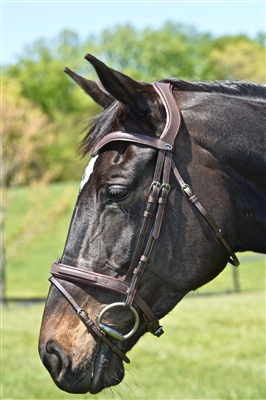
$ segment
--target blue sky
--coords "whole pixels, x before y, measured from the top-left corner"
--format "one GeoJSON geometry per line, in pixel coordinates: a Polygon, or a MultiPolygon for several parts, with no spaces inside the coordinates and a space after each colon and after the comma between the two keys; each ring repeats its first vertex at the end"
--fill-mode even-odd
{"type": "Polygon", "coordinates": [[[76,31],[82,40],[91,34],[98,34],[105,28],[110,28],[118,24],[130,23],[139,29],[149,26],[155,28],[159,28],[167,21],[189,24],[195,26],[200,32],[210,32],[215,35],[244,33],[253,38],[258,31],[265,31],[265,1],[200,1],[166,1],[78,1],[39,1],[1,0],[1,61],[5,64],[16,60],[16,56],[22,53],[24,47],[41,38],[51,39],[57,36],[59,32],[66,28],[76,31]]]}

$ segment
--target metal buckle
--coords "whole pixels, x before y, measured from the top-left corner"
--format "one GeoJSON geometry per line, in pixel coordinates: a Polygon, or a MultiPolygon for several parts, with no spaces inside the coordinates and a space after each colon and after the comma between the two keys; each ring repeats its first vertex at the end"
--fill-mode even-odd
{"type": "Polygon", "coordinates": [[[153,186],[157,186],[159,189],[161,187],[161,183],[156,181],[153,181],[150,186],[148,193],[151,193],[153,186]]]}
{"type": "Polygon", "coordinates": [[[152,332],[154,336],[160,337],[164,332],[163,330],[163,326],[159,326],[159,328],[154,332],[152,332]]]}
{"type": "Polygon", "coordinates": [[[165,146],[167,150],[167,151],[171,151],[173,148],[174,147],[170,144],[166,144],[165,146]]]}
{"type": "Polygon", "coordinates": [[[184,195],[187,195],[185,191],[187,189],[189,189],[192,193],[192,191],[191,187],[187,184],[183,184],[185,185],[182,185],[181,189],[184,195]]]}
{"type": "Polygon", "coordinates": [[[87,311],[83,308],[79,308],[77,311],[77,316],[78,314],[79,318],[83,319],[81,315],[82,311],[83,312],[88,316],[88,315],[87,311]]]}
{"type": "Polygon", "coordinates": [[[218,238],[222,236],[222,230],[218,228],[218,231],[217,232],[213,232],[216,237],[218,238]]]}
{"type": "Polygon", "coordinates": [[[167,183],[163,183],[160,188],[162,190],[164,188],[169,191],[171,190],[171,185],[167,183]]]}

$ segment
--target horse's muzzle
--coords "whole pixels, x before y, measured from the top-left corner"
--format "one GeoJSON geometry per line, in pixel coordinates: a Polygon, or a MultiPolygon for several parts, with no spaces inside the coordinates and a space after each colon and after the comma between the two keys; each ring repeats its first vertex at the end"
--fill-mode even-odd
{"type": "Polygon", "coordinates": [[[107,387],[116,385],[120,383],[124,376],[124,368],[120,357],[116,356],[107,345],[102,344],[101,348],[96,351],[86,363],[81,363],[75,368],[73,364],[73,361],[64,349],[57,342],[50,340],[45,345],[41,345],[39,349],[40,356],[44,365],[49,372],[56,385],[62,390],[70,393],[81,394],[87,393],[96,394],[98,393],[107,387]]]}

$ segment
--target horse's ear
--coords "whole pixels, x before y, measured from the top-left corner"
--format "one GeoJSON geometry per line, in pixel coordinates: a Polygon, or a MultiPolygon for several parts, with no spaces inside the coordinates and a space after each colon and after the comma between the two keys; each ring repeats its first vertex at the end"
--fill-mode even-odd
{"type": "Polygon", "coordinates": [[[147,102],[144,100],[144,96],[145,86],[142,84],[119,72],[112,69],[107,66],[102,62],[90,54],[86,54],[85,59],[87,60],[92,64],[96,71],[101,82],[107,91],[115,98],[124,104],[128,106],[137,114],[145,114],[148,110],[147,102]]]}
{"type": "Polygon", "coordinates": [[[84,90],[86,94],[87,94],[98,104],[105,109],[107,108],[115,101],[113,97],[101,89],[97,83],[93,81],[87,79],[80,76],[68,68],[65,68],[64,71],[67,74],[84,90]]]}

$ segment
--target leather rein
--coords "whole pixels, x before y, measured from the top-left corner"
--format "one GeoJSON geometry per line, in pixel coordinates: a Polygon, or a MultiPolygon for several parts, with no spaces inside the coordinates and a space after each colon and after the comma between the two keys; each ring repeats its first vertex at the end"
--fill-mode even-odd
{"type": "Polygon", "coordinates": [[[96,335],[103,341],[119,356],[126,362],[130,362],[126,355],[108,337],[123,341],[130,337],[137,331],[139,324],[139,316],[133,305],[137,305],[143,313],[143,317],[149,332],[158,337],[164,333],[163,329],[154,313],[137,291],[139,283],[149,261],[154,244],[160,233],[166,203],[171,187],[169,183],[171,170],[176,178],[183,193],[197,209],[211,228],[213,233],[220,241],[230,255],[229,262],[235,266],[239,266],[239,261],[231,248],[222,236],[222,232],[201,204],[189,185],[184,182],[172,159],[176,138],[181,128],[181,113],[173,93],[173,89],[171,84],[157,82],[152,85],[161,98],[166,111],[166,124],[164,130],[159,139],[133,133],[117,132],[112,132],[106,135],[92,150],[92,156],[96,155],[103,146],[110,142],[121,140],[145,145],[158,149],[158,155],[152,183],[150,187],[147,205],[143,215],[143,221],[137,244],[128,272],[124,278],[116,278],[60,263],[60,259],[53,263],[49,280],[64,296],[74,309],[91,334],[96,335]],[[113,303],[105,307],[98,316],[97,325],[91,320],[86,310],[79,306],[68,292],[57,279],[74,282],[109,290],[124,295],[124,301],[113,303]],[[130,332],[124,335],[102,322],[104,315],[111,309],[121,307],[133,313],[135,320],[134,326],[130,332]]]}

